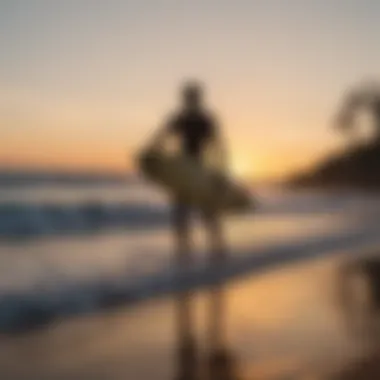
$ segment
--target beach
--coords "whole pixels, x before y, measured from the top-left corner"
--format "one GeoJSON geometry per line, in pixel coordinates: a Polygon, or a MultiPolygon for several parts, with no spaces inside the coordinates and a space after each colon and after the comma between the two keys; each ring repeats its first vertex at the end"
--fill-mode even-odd
{"type": "MultiPolygon", "coordinates": [[[[362,336],[352,333],[337,297],[340,267],[351,257],[345,255],[337,257],[328,257],[290,265],[223,285],[225,308],[225,321],[222,333],[226,349],[233,359],[239,378],[248,379],[309,379],[324,378],[367,354],[368,345],[362,336]]],[[[24,334],[2,336],[0,343],[0,378],[16,380],[27,379],[144,379],[173,380],[177,369],[176,352],[177,343],[174,322],[174,312],[180,296],[175,295],[144,302],[129,308],[120,307],[108,312],[69,318],[24,334]]],[[[208,325],[213,323],[208,305],[218,287],[191,293],[194,308],[199,354],[202,360],[207,362],[208,350],[208,325]]]]}
{"type": "Polygon", "coordinates": [[[368,332],[359,331],[348,323],[345,309],[340,300],[341,267],[348,261],[377,251],[380,241],[378,225],[380,205],[378,197],[355,192],[294,191],[277,188],[255,188],[258,207],[243,214],[226,218],[225,226],[229,260],[222,265],[210,261],[206,236],[196,214],[193,233],[193,264],[185,271],[179,271],[174,264],[173,238],[170,229],[170,210],[164,197],[140,181],[118,186],[108,184],[62,188],[55,185],[19,188],[0,192],[0,297],[0,379],[13,380],[171,379],[176,380],[180,369],[178,316],[186,320],[193,314],[196,351],[202,376],[221,352],[229,368],[242,379],[328,379],[369,355],[368,332]]]}

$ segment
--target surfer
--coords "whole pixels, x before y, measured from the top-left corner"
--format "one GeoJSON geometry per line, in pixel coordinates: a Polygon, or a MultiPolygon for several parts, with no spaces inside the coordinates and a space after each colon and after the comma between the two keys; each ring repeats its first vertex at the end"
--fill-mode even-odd
{"type": "MultiPolygon", "coordinates": [[[[188,155],[202,162],[208,160],[213,161],[214,167],[221,171],[226,171],[226,156],[219,126],[214,116],[205,108],[203,89],[199,83],[195,82],[187,82],[183,87],[181,91],[181,105],[179,110],[169,117],[154,139],[154,145],[159,146],[163,144],[169,137],[174,136],[179,140],[180,148],[184,154],[188,155]]],[[[190,217],[192,207],[182,200],[177,198],[173,200],[173,218],[175,233],[177,240],[178,254],[177,258],[180,264],[186,264],[191,262],[191,241],[189,229],[190,217]]],[[[201,213],[210,237],[211,251],[214,259],[224,254],[224,248],[220,221],[217,212],[211,209],[209,210],[203,210],[201,213]]]]}
{"type": "MultiPolygon", "coordinates": [[[[197,82],[188,82],[183,87],[180,94],[180,109],[170,116],[154,138],[154,146],[161,147],[171,137],[177,138],[181,152],[205,164],[207,160],[212,161],[214,168],[224,172],[226,168],[226,155],[219,125],[215,118],[205,106],[203,87],[197,82]]],[[[197,353],[191,315],[191,293],[183,293],[178,296],[177,303],[177,322],[179,345],[178,349],[179,379],[196,379],[197,363],[197,353]]],[[[177,249],[176,259],[179,266],[186,267],[191,264],[192,241],[190,231],[190,219],[193,207],[177,196],[173,201],[173,213],[172,217],[177,249]]],[[[217,211],[211,209],[207,210],[201,209],[200,212],[209,236],[211,250],[210,259],[211,263],[218,263],[224,259],[226,253],[223,238],[221,222],[217,211]]],[[[218,332],[222,324],[223,312],[222,302],[212,302],[212,309],[210,321],[210,361],[215,362],[215,356],[219,357],[221,352],[220,341],[218,332]]]]}

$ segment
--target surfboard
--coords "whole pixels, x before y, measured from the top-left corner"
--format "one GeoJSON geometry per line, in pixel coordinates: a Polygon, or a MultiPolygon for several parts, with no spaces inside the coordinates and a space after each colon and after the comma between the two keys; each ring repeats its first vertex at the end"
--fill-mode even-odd
{"type": "Polygon", "coordinates": [[[221,212],[241,212],[250,209],[253,205],[253,201],[250,193],[246,188],[229,177],[216,171],[206,167],[194,158],[183,154],[167,152],[163,150],[155,150],[151,149],[143,152],[139,157],[139,167],[144,176],[163,188],[171,195],[189,204],[205,210],[215,210],[221,212]]]}

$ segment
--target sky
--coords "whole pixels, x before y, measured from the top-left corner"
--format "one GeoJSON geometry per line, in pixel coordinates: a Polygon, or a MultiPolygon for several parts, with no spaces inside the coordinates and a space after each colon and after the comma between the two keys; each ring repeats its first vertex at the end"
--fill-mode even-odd
{"type": "Polygon", "coordinates": [[[341,136],[331,130],[331,121],[345,90],[359,81],[379,77],[380,53],[377,40],[380,35],[380,2],[374,0],[164,0],[0,0],[0,167],[116,171],[131,170],[136,153],[150,135],[178,105],[178,90],[183,79],[196,78],[206,84],[208,105],[217,115],[226,137],[233,169],[239,174],[256,178],[278,178],[307,167],[344,143],[341,136]]]}

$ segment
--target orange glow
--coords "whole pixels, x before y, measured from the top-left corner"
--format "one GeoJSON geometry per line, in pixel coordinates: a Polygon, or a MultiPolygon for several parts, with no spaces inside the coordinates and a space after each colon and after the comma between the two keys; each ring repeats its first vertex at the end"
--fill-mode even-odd
{"type": "MultiPolygon", "coordinates": [[[[119,141],[113,141],[90,138],[67,139],[57,139],[52,136],[45,139],[35,133],[34,140],[15,137],[1,142],[0,167],[11,167],[34,168],[101,171],[121,172],[134,170],[134,157],[137,150],[129,148],[124,140],[119,141]]],[[[312,152],[306,146],[301,149],[284,148],[278,141],[269,149],[262,148],[271,145],[265,141],[254,144],[251,150],[247,149],[244,145],[240,146],[234,145],[231,150],[230,155],[231,162],[230,167],[233,173],[239,178],[264,179],[283,177],[294,171],[307,167],[323,154],[323,150],[312,152]]]]}

